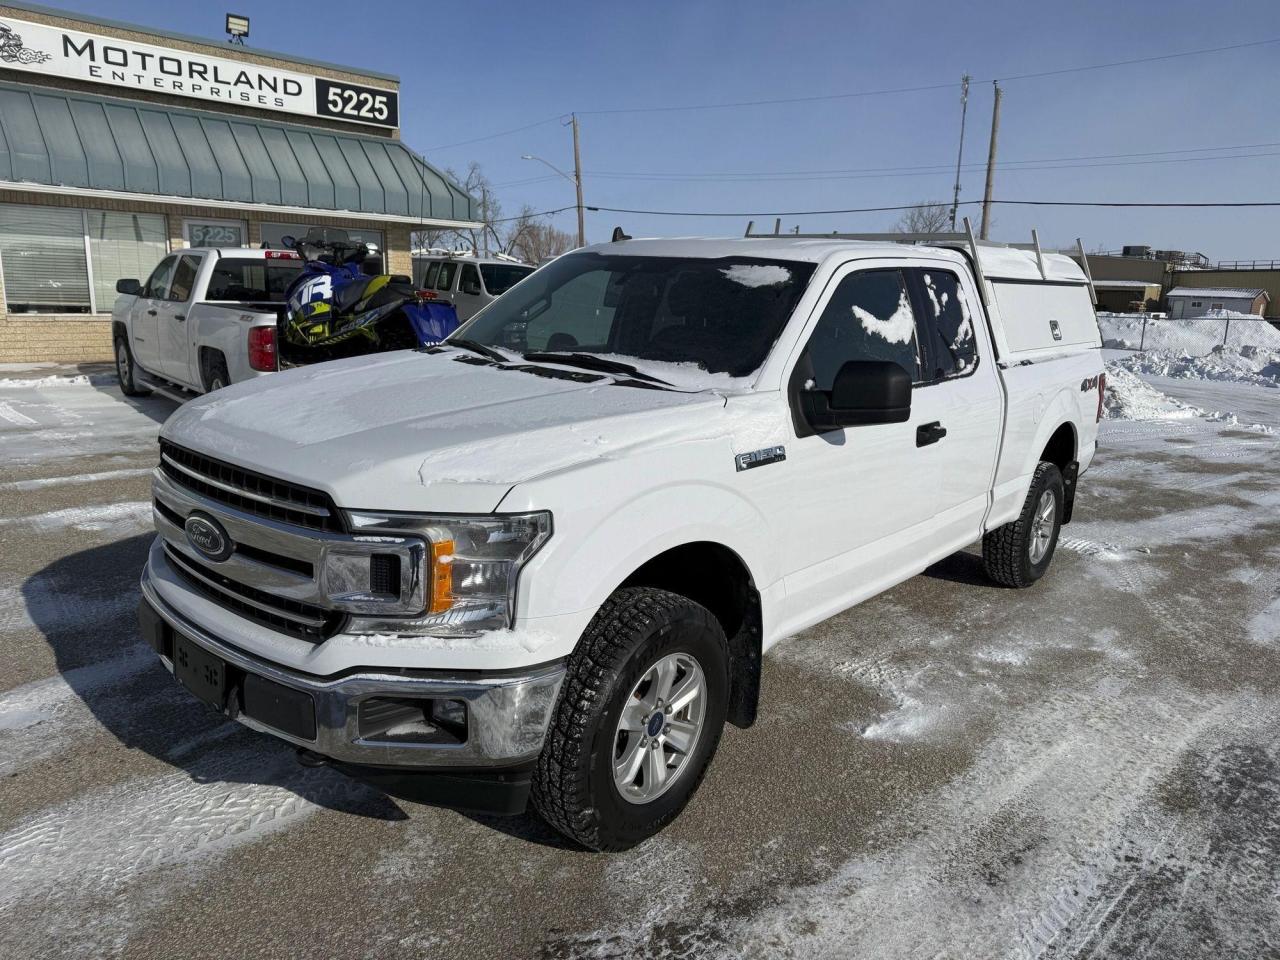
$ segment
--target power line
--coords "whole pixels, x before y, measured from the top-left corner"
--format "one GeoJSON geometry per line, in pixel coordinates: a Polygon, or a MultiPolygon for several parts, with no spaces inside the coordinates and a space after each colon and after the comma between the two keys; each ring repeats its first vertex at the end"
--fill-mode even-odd
{"type": "MultiPolygon", "coordinates": [[[[639,215],[689,217],[792,217],[860,213],[904,211],[919,208],[921,203],[903,205],[822,210],[725,212],[721,211],[671,211],[619,208],[589,205],[585,208],[595,212],[606,212],[639,215]]],[[[1280,207],[1280,201],[1174,202],[1121,201],[1068,201],[992,199],[991,204],[1010,205],[1079,207],[1186,208],[1215,208],[1280,207]]],[[[981,205],[981,200],[960,201],[959,205],[981,205]]]]}
{"type": "Polygon", "coordinates": [[[556,116],[537,121],[523,126],[462,141],[432,147],[427,149],[433,151],[443,150],[499,138],[531,129],[553,122],[558,122],[567,114],[561,114],[556,116]]]}
{"type": "MultiPolygon", "coordinates": [[[[813,170],[690,173],[684,172],[585,171],[593,176],[620,179],[724,180],[743,179],[786,179],[794,177],[822,177],[866,173],[892,173],[909,171],[948,172],[954,167],[949,163],[892,167],[833,168],[813,170]]],[[[1201,148],[1182,148],[1173,150],[1059,157],[1044,157],[1002,161],[1001,167],[1081,161],[1161,157],[1183,154],[1230,150],[1247,150],[1280,147],[1280,141],[1235,145],[1209,146],[1201,148]]],[[[963,169],[984,169],[985,163],[963,164],[963,169]]],[[[1268,156],[1273,154],[1243,154],[1239,156],[1268,156]]],[[[1216,159],[1216,156],[1189,159],[1216,159]]]]}

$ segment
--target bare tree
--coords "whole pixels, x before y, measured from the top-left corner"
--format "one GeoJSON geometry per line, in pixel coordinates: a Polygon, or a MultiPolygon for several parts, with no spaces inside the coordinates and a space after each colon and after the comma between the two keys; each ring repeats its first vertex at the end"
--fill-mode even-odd
{"type": "Polygon", "coordinates": [[[950,207],[944,203],[937,201],[925,201],[905,211],[894,226],[894,232],[910,234],[932,234],[946,232],[950,224],[950,207]]]}
{"type": "Polygon", "coordinates": [[[468,165],[465,177],[446,167],[445,174],[478,201],[477,218],[482,226],[469,229],[426,230],[415,233],[412,239],[414,248],[444,247],[450,249],[469,249],[484,255],[499,253],[516,256],[535,264],[548,257],[557,255],[572,246],[572,238],[535,214],[531,207],[524,205],[515,217],[504,217],[502,207],[489,180],[478,163],[473,161],[468,165]]]}

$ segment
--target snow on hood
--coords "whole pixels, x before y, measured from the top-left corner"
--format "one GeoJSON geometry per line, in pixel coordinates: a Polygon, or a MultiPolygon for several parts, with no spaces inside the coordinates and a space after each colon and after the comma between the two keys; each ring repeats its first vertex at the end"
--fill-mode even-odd
{"type": "Polygon", "coordinates": [[[582,383],[459,362],[455,353],[429,354],[404,351],[321,364],[244,382],[187,403],[170,417],[161,434],[174,442],[270,475],[327,491],[342,507],[393,510],[480,512],[492,510],[515,483],[631,450],[709,433],[724,408],[724,398],[714,393],[682,393],[617,386],[606,380],[582,383]]]}

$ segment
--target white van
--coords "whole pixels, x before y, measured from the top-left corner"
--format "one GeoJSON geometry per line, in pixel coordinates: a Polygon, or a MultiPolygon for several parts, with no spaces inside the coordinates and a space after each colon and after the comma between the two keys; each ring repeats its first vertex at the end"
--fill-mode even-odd
{"type": "Polygon", "coordinates": [[[507,256],[481,257],[469,252],[433,251],[413,257],[413,279],[419,288],[434,291],[453,302],[460,322],[468,320],[483,307],[534,271],[534,267],[507,256]]]}

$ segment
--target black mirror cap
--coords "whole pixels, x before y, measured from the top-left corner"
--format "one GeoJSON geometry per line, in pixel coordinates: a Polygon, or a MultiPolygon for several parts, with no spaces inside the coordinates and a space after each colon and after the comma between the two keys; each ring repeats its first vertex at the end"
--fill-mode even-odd
{"type": "Polygon", "coordinates": [[[292,249],[297,246],[297,241],[295,237],[291,235],[283,235],[281,238],[281,245],[283,248],[292,249]]]}
{"type": "Polygon", "coordinates": [[[906,422],[910,417],[912,384],[910,374],[900,365],[891,361],[847,361],[837,372],[831,391],[807,391],[802,395],[806,420],[817,430],[832,430],[850,426],[897,423],[906,422]]]}
{"type": "Polygon", "coordinates": [[[130,278],[117,279],[115,287],[117,293],[127,295],[139,295],[142,290],[139,280],[130,278]]]}

